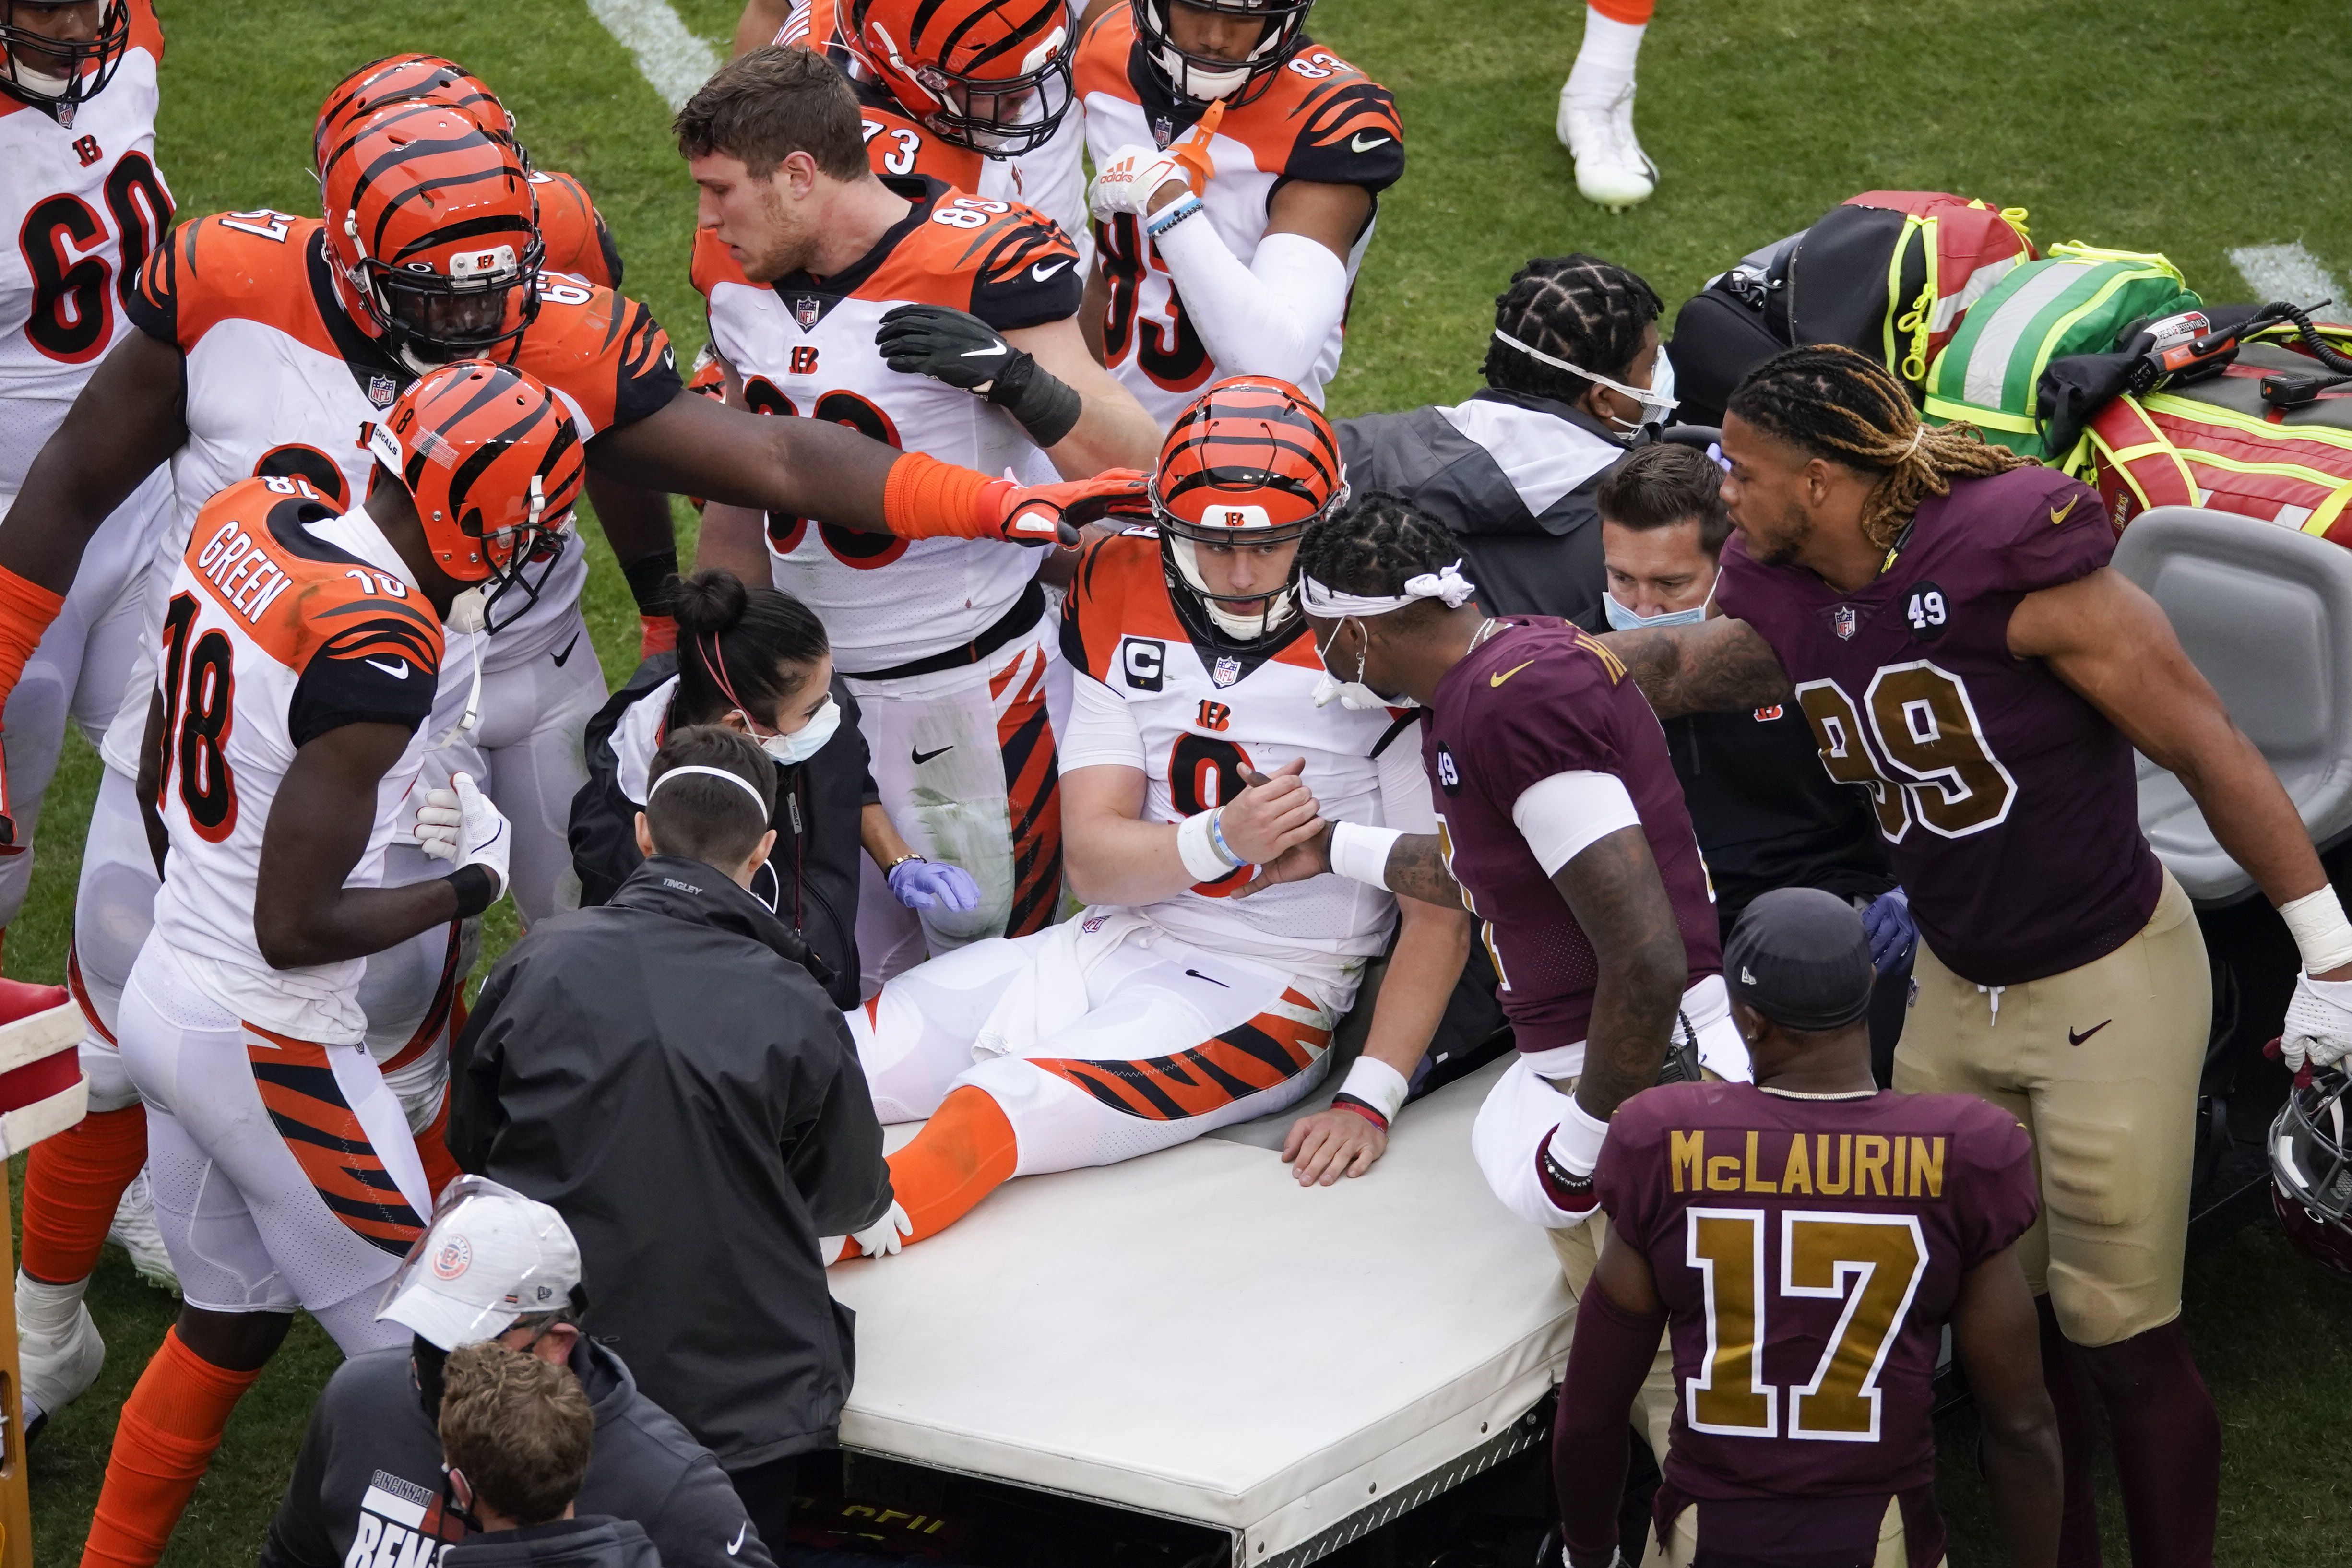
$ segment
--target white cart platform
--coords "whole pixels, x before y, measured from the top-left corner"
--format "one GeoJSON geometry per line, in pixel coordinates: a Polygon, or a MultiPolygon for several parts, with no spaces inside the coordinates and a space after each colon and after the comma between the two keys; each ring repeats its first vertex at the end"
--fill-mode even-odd
{"type": "Polygon", "coordinates": [[[1567,1352],[1570,1304],[1546,1239],[1495,1200],[1469,1155],[1469,1128],[1499,1062],[1409,1107],[1383,1160],[1367,1178],[1301,1190],[1274,1152],[1234,1137],[1213,1137],[1125,1164],[1012,1182],[948,1232],[895,1257],[832,1269],[834,1293],[858,1312],[856,1381],[840,1431],[845,1447],[1194,1522],[1232,1535],[1235,1568],[1292,1568],[1331,1551],[1537,1440],[1527,1415],[1557,1380],[1567,1352]]]}

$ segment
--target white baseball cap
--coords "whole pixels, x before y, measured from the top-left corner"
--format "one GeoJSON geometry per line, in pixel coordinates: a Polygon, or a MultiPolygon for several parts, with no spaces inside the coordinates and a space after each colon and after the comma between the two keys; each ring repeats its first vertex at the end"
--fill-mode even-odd
{"type": "Polygon", "coordinates": [[[376,1317],[403,1324],[445,1351],[498,1336],[522,1317],[561,1310],[574,1304],[583,1269],[577,1243],[557,1210],[481,1176],[467,1175],[446,1189],[430,1225],[388,1284],[376,1317]]]}

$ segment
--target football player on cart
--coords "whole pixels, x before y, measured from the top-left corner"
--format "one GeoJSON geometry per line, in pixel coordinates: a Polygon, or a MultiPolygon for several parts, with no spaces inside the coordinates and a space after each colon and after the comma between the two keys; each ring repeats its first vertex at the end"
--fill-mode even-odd
{"type": "Polygon", "coordinates": [[[974,943],[900,974],[848,1020],[882,1117],[929,1121],[889,1163],[898,1205],[887,1221],[846,1243],[847,1254],[888,1252],[941,1230],[1008,1178],[1128,1159],[1296,1104],[1322,1076],[1333,1029],[1352,1005],[1366,964],[1396,940],[1364,1049],[1331,1107],[1293,1124],[1285,1151],[1302,1184],[1362,1174],[1378,1158],[1468,951],[1462,908],[1422,902],[1327,875],[1242,899],[1259,868],[1323,828],[1322,811],[1420,833],[1435,826],[1407,713],[1314,704],[1325,674],[1297,599],[1299,538],[1346,497],[1335,436],[1303,392],[1267,377],[1222,381],[1193,402],[1170,432],[1150,485],[1151,521],[1086,547],[1063,612],[1063,647],[1076,674],[1073,720],[1065,742],[1065,816],[1071,881],[1087,908],[1039,934],[974,943]]]}
{"type": "Polygon", "coordinates": [[[1247,374],[1271,375],[1299,386],[1318,405],[1339,362],[1347,300],[1374,228],[1378,195],[1404,172],[1403,132],[1389,92],[1303,32],[1311,0],[1133,0],[1096,16],[1079,45],[1076,79],[1096,174],[1088,197],[1097,248],[1085,317],[1101,359],[1164,424],[1213,378],[1247,374]]]}
{"type": "Polygon", "coordinates": [[[118,1015],[123,1064],[147,1106],[157,1215],[185,1295],[178,1320],[124,1405],[84,1556],[94,1563],[152,1564],[159,1558],[237,1402],[282,1340],[299,1305],[352,1353],[406,1338],[374,1316],[382,1288],[423,1231],[434,1201],[405,1114],[370,1052],[360,986],[367,956],[480,913],[507,891],[514,835],[495,806],[460,773],[446,814],[427,813],[426,839],[455,868],[446,877],[389,885],[385,856],[422,771],[447,625],[511,614],[553,571],[584,468],[577,427],[559,397],[530,375],[505,366],[459,361],[414,382],[375,426],[369,445],[383,476],[351,510],[299,475],[239,479],[204,506],[170,582],[142,747],[139,800],[164,879],[118,1015]]]}

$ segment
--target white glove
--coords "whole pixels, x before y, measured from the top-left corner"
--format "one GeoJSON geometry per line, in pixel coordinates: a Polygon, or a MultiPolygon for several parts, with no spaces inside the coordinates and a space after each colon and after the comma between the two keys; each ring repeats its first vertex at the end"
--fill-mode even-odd
{"type": "Polygon", "coordinates": [[[417,814],[417,838],[426,854],[451,862],[457,870],[472,864],[483,866],[496,879],[496,897],[503,895],[509,884],[509,866],[513,839],[509,823],[488,798],[481,793],[469,774],[460,772],[452,776],[449,787],[430,790],[417,814]]]}
{"type": "Polygon", "coordinates": [[[2352,1055],[2352,981],[2318,981],[2306,974],[2299,975],[2286,1010],[2280,1051],[2289,1068],[2299,1072],[2308,1064],[2314,1069],[2334,1068],[2352,1055]]]}
{"type": "Polygon", "coordinates": [[[1182,182],[1197,195],[1199,188],[1189,167],[1173,148],[1163,150],[1141,142],[1126,146],[1101,165],[1088,191],[1088,208],[1096,219],[1106,222],[1121,214],[1146,216],[1152,196],[1171,179],[1182,182]]]}
{"type": "Polygon", "coordinates": [[[867,1228],[855,1233],[853,1237],[866,1256],[876,1257],[895,1254],[900,1250],[912,1232],[912,1223],[902,1205],[894,1200],[888,1213],[867,1228]]]}

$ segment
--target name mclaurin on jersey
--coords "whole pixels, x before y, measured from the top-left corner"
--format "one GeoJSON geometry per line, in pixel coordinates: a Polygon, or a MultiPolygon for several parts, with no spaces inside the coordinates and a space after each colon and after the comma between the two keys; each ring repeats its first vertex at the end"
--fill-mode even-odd
{"type": "Polygon", "coordinates": [[[1915,1198],[1942,1198],[1948,1139],[1942,1135],[1927,1138],[1850,1133],[1790,1134],[1778,1180],[1766,1173],[1772,1166],[1769,1158],[1759,1163],[1762,1132],[1748,1130],[1740,1152],[1706,1153],[1705,1130],[1670,1131],[1668,1145],[1672,1191],[1915,1198]]]}

